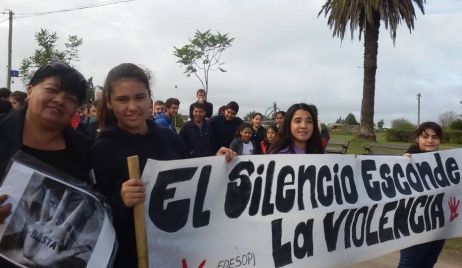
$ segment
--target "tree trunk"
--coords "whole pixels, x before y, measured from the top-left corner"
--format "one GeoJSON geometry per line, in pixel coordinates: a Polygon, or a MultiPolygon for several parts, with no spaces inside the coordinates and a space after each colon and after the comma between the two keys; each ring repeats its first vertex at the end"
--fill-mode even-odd
{"type": "Polygon", "coordinates": [[[373,23],[368,22],[365,27],[364,44],[364,68],[363,91],[363,95],[361,109],[361,116],[360,129],[357,137],[363,139],[376,142],[376,137],[374,131],[374,108],[375,86],[375,79],[377,67],[378,42],[380,22],[380,16],[378,12],[375,14],[373,23]]]}

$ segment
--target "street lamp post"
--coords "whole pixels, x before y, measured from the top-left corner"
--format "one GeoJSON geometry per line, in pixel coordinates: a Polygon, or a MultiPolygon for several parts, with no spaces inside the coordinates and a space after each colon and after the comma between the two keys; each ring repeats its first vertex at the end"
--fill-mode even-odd
{"type": "Polygon", "coordinates": [[[420,103],[421,93],[418,93],[417,96],[418,107],[417,108],[417,126],[421,125],[420,124],[420,103]]]}

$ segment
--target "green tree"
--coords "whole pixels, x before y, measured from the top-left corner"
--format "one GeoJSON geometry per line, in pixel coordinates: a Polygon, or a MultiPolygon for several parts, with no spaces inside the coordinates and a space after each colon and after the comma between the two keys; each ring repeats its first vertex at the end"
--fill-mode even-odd
{"type": "Polygon", "coordinates": [[[455,130],[462,130],[462,119],[458,119],[454,121],[450,124],[450,129],[455,130]]]}
{"type": "Polygon", "coordinates": [[[382,118],[377,124],[377,126],[379,130],[383,130],[384,126],[384,121],[382,118]]]}
{"type": "Polygon", "coordinates": [[[83,42],[83,40],[75,35],[69,35],[67,44],[65,43],[66,50],[64,51],[59,50],[56,46],[58,36],[56,32],[52,32],[47,29],[41,29],[40,31],[35,33],[35,40],[37,41],[39,48],[35,50],[33,55],[22,60],[20,67],[21,79],[24,84],[28,83],[35,69],[51,61],[61,61],[69,64],[73,61],[78,61],[78,48],[83,42]]]}
{"type": "Polygon", "coordinates": [[[416,128],[417,127],[408,120],[404,118],[398,118],[400,119],[395,119],[391,121],[391,128],[397,130],[415,130],[416,128]]]}
{"type": "Polygon", "coordinates": [[[252,118],[255,112],[256,111],[251,111],[245,114],[247,115],[244,116],[244,120],[249,120],[249,122],[252,118]]]}
{"type": "Polygon", "coordinates": [[[189,118],[189,115],[183,115],[179,113],[177,113],[176,117],[173,119],[174,121],[175,128],[179,131],[181,129],[185,122],[187,122],[189,118]]]}
{"type": "Polygon", "coordinates": [[[345,120],[341,118],[343,117],[340,117],[334,122],[337,124],[344,124],[344,122],[345,120]]]}
{"type": "Polygon", "coordinates": [[[93,77],[89,77],[87,81],[87,92],[86,96],[85,103],[93,103],[95,100],[95,92],[97,88],[97,87],[99,88],[100,86],[95,86],[93,82],[93,77]]]}
{"type": "Polygon", "coordinates": [[[234,39],[229,37],[228,34],[222,34],[218,31],[215,35],[209,30],[201,32],[197,29],[193,39],[189,39],[189,43],[180,48],[174,47],[174,55],[178,58],[177,63],[185,66],[185,73],[187,77],[190,77],[193,73],[201,83],[207,98],[209,85],[209,71],[216,71],[225,72],[227,71],[221,67],[225,64],[221,60],[221,54],[226,48],[230,47],[234,39]],[[199,75],[198,72],[202,72],[199,75]]]}
{"type": "Polygon", "coordinates": [[[77,35],[69,35],[68,40],[69,41],[65,43],[66,50],[65,52],[66,58],[66,62],[70,64],[71,64],[72,61],[79,61],[78,50],[79,46],[81,46],[83,42],[83,39],[78,37],[77,35]]]}
{"type": "Polygon", "coordinates": [[[359,125],[359,124],[355,117],[352,113],[349,113],[345,118],[344,120],[344,124],[347,125],[359,125]]]}
{"type": "Polygon", "coordinates": [[[375,86],[375,79],[377,67],[377,62],[378,44],[380,24],[383,21],[385,28],[390,30],[391,39],[395,42],[397,28],[403,21],[411,32],[414,27],[414,22],[416,15],[414,4],[424,13],[424,6],[425,0],[326,0],[318,15],[324,14],[328,19],[328,24],[333,32],[333,36],[338,36],[342,41],[349,26],[352,40],[354,31],[358,28],[359,34],[359,41],[364,32],[364,46],[363,67],[364,71],[363,86],[363,95],[361,107],[361,126],[358,135],[359,138],[374,141],[376,140],[373,127],[375,86]]]}

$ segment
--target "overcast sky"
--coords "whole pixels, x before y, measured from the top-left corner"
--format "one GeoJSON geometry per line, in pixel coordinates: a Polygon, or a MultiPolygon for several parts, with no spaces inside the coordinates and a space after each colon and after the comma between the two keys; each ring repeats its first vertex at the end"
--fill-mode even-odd
{"type": "MultiPolygon", "coordinates": [[[[232,100],[238,101],[241,108],[238,115],[243,116],[248,112],[255,110],[264,113],[275,101],[280,109],[286,110],[291,104],[299,102],[314,103],[318,108],[321,121],[329,123],[352,112],[359,119],[362,95],[363,63],[363,43],[356,38],[352,41],[348,32],[343,42],[333,37],[324,17],[316,17],[325,0],[136,0],[131,2],[68,12],[14,19],[12,65],[14,70],[19,68],[21,60],[31,55],[37,47],[33,34],[43,28],[58,32],[58,48],[63,49],[68,35],[77,35],[84,39],[79,54],[81,60],[74,65],[87,77],[92,76],[96,84],[102,85],[108,70],[122,62],[132,62],[149,68],[154,74],[153,87],[154,99],[180,98],[180,113],[186,113],[189,106],[195,99],[195,91],[202,86],[195,77],[186,78],[173,53],[173,46],[184,46],[197,30],[227,33],[236,40],[222,55],[227,73],[214,72],[210,74],[209,101],[213,103],[216,112],[218,107],[232,100]]],[[[384,119],[387,126],[394,119],[403,117],[413,122],[417,121],[417,94],[421,92],[421,121],[438,120],[438,116],[446,111],[462,112],[462,36],[460,29],[462,22],[462,0],[436,0],[427,2],[424,16],[418,11],[414,30],[411,34],[403,24],[398,31],[395,47],[388,32],[382,28],[380,33],[375,104],[375,122],[384,119]]],[[[1,10],[10,9],[18,14],[74,8],[103,1],[77,0],[58,1],[46,0],[2,0],[1,10]]],[[[6,85],[8,23],[6,14],[0,14],[0,62],[2,66],[0,76],[0,86],[6,85]]],[[[15,79],[12,90],[24,90],[20,79],[15,79]]]]}

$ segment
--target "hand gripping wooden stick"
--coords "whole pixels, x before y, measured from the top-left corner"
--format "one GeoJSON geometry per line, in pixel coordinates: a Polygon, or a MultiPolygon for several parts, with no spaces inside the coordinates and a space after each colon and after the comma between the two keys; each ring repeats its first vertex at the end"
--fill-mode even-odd
{"type": "MultiPolygon", "coordinates": [[[[145,221],[144,212],[144,203],[141,203],[134,206],[134,215],[135,231],[137,251],[138,265],[139,268],[149,268],[148,259],[148,254],[147,241],[145,221]]],[[[133,156],[127,157],[129,176],[130,179],[140,179],[139,160],[137,155],[133,156]]]]}

